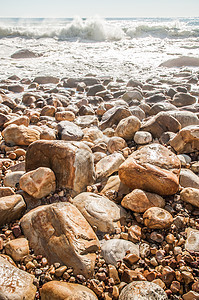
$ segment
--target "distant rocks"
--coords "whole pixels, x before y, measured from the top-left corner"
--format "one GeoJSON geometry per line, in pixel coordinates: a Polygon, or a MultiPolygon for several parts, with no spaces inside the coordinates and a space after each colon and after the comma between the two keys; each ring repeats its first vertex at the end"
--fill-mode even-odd
{"type": "Polygon", "coordinates": [[[27,49],[22,49],[17,51],[11,55],[11,58],[18,59],[34,58],[36,58],[42,56],[42,54],[39,54],[27,49]]]}
{"type": "Polygon", "coordinates": [[[183,67],[188,66],[199,67],[199,58],[195,57],[183,56],[173,59],[170,59],[165,62],[164,61],[161,65],[160,63],[160,67],[166,67],[170,68],[177,67],[183,67]]]}

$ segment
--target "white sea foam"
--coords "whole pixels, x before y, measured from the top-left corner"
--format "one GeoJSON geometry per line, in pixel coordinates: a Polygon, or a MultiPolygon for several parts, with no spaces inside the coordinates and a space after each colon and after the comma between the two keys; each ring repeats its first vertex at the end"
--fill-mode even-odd
{"type": "Polygon", "coordinates": [[[84,20],[79,17],[75,17],[73,20],[63,19],[41,19],[18,19],[13,22],[9,22],[9,20],[0,19],[0,37],[11,37],[34,38],[38,39],[41,38],[55,38],[63,40],[65,39],[78,38],[83,40],[102,41],[106,40],[111,41],[120,40],[126,38],[141,38],[150,36],[160,38],[178,38],[199,37],[199,21],[198,19],[194,22],[175,21],[159,22],[148,19],[139,21],[131,20],[126,21],[123,27],[123,22],[119,21],[104,20],[104,19],[97,17],[91,18],[84,20]],[[193,23],[195,25],[189,25],[193,23]]]}

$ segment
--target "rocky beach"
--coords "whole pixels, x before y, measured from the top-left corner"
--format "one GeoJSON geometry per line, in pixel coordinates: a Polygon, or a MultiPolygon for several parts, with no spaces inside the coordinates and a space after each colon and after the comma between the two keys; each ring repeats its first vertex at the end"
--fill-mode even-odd
{"type": "MultiPolygon", "coordinates": [[[[14,75],[0,79],[0,125],[1,131],[0,154],[1,177],[0,196],[0,299],[19,300],[105,299],[122,300],[155,300],[159,299],[188,300],[199,299],[199,279],[198,275],[199,255],[199,145],[199,78],[198,59],[191,60],[191,68],[189,56],[163,63],[160,74],[141,80],[131,76],[127,79],[91,74],[80,77],[38,76],[33,78],[14,75]]],[[[32,51],[15,52],[25,59],[34,59],[32,51]]]]}

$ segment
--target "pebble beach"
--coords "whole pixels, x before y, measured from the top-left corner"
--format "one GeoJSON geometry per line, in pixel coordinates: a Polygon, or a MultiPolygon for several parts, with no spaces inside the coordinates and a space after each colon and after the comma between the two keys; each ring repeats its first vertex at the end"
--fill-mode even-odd
{"type": "MultiPolygon", "coordinates": [[[[199,60],[198,56],[180,55],[161,62],[155,75],[135,76],[131,74],[123,76],[86,72],[81,76],[61,76],[54,73],[49,75],[27,72],[3,75],[0,79],[0,279],[0,299],[17,300],[59,300],[74,299],[91,300],[99,299],[128,300],[188,300],[199,299],[199,118],[199,60]]],[[[29,49],[21,49],[8,55],[11,61],[23,63],[27,67],[29,61],[36,64],[41,54],[29,49]]]]}

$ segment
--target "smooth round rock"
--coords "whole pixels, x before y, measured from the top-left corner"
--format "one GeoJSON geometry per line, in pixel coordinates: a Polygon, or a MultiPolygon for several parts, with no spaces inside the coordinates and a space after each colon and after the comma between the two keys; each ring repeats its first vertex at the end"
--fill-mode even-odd
{"type": "Polygon", "coordinates": [[[161,208],[155,207],[151,207],[153,208],[149,208],[144,214],[143,217],[145,226],[146,226],[151,229],[162,229],[170,227],[173,221],[173,218],[171,214],[167,211],[161,208]]]}
{"type": "Polygon", "coordinates": [[[108,142],[107,146],[108,150],[110,153],[114,153],[116,151],[121,150],[126,147],[127,147],[126,141],[123,138],[115,136],[116,137],[111,137],[108,142]]]}
{"type": "Polygon", "coordinates": [[[136,281],[129,284],[123,288],[121,293],[119,297],[119,300],[166,300],[168,299],[167,295],[162,288],[158,285],[152,282],[144,281],[136,281]]]}

